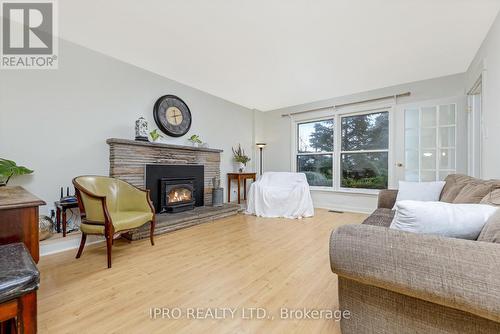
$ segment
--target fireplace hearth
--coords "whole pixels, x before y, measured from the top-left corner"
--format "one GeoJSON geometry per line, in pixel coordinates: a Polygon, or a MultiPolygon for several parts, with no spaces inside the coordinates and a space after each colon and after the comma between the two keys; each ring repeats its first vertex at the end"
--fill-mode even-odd
{"type": "Polygon", "coordinates": [[[160,178],[160,205],[161,209],[160,213],[168,212],[169,213],[175,213],[194,209],[195,203],[195,178],[160,178]]]}

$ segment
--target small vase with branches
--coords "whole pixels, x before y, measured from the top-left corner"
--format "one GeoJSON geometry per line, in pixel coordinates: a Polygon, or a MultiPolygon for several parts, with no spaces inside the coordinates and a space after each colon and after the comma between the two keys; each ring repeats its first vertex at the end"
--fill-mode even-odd
{"type": "Polygon", "coordinates": [[[239,165],[238,169],[241,174],[245,169],[247,163],[251,160],[245,153],[244,149],[241,148],[241,144],[237,144],[239,145],[236,148],[232,148],[233,155],[233,159],[236,163],[240,164],[239,165]]]}

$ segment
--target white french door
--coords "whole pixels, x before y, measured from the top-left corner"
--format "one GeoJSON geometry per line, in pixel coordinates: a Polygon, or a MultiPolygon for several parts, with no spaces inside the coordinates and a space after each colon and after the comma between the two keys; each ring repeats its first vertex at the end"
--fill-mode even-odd
{"type": "Polygon", "coordinates": [[[398,111],[396,116],[395,143],[395,159],[396,163],[395,184],[400,180],[420,182],[442,180],[449,174],[460,172],[465,173],[467,169],[466,154],[467,154],[465,98],[461,97],[452,98],[429,101],[398,106],[398,111]]]}

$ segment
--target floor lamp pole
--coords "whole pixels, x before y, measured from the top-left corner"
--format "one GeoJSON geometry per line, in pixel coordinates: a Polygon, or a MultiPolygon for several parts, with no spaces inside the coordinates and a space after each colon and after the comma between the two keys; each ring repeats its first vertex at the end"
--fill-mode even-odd
{"type": "Polygon", "coordinates": [[[263,148],[261,147],[259,147],[260,153],[260,174],[262,177],[263,167],[263,160],[262,162],[263,154],[263,148]]]}
{"type": "Polygon", "coordinates": [[[260,176],[262,176],[263,172],[263,149],[266,145],[266,143],[256,143],[256,146],[259,148],[260,152],[260,176]]]}

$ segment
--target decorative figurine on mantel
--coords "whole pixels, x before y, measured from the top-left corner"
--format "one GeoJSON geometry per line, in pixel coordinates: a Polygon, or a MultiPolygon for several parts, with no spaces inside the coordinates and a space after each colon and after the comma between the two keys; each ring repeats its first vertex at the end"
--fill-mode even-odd
{"type": "Polygon", "coordinates": [[[212,205],[215,207],[219,207],[223,205],[223,188],[220,187],[220,179],[217,177],[213,177],[212,180],[213,185],[212,194],[212,205]]]}
{"type": "Polygon", "coordinates": [[[148,122],[142,117],[141,117],[135,121],[135,140],[140,141],[149,141],[148,138],[148,122]]]}

